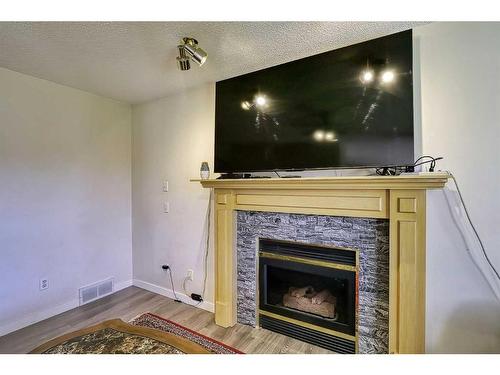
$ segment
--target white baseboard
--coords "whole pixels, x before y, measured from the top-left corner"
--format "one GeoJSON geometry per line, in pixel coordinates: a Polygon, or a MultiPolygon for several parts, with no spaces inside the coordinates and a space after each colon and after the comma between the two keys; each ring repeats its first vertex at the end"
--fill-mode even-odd
{"type": "MultiPolygon", "coordinates": [[[[140,288],[144,289],[157,294],[165,296],[169,298],[174,299],[174,294],[172,290],[161,286],[137,279],[133,279],[133,285],[140,288]]],[[[190,297],[183,293],[176,291],[176,295],[182,302],[205,310],[214,313],[214,304],[211,302],[204,301],[198,305],[196,301],[193,301],[190,297]]]]}
{"type": "MultiPolygon", "coordinates": [[[[7,322],[6,324],[0,325],[0,336],[3,336],[15,331],[75,308],[79,306],[79,298],[74,298],[58,305],[39,311],[26,314],[13,321],[7,322]]],[[[150,283],[138,279],[134,279],[114,284],[115,288],[114,293],[133,285],[138,287],[173,299],[174,295],[172,290],[150,283]]],[[[191,305],[197,304],[188,296],[182,293],[176,291],[177,297],[184,303],[191,305]]],[[[214,312],[214,304],[210,302],[204,301],[197,306],[195,306],[210,312],[214,312]]]]}
{"type": "MultiPolygon", "coordinates": [[[[79,306],[79,298],[77,297],[55,306],[39,311],[26,314],[13,321],[0,325],[0,336],[3,336],[7,334],[23,328],[54,316],[75,308],[79,306]]],[[[126,281],[114,284],[115,288],[112,294],[117,292],[125,288],[132,286],[133,284],[132,280],[128,280],[126,281]]]]}

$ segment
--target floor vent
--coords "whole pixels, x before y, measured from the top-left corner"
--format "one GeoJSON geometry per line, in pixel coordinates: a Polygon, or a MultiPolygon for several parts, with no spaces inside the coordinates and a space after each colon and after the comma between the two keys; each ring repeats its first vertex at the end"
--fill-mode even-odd
{"type": "Polygon", "coordinates": [[[79,289],[79,295],[80,305],[82,305],[97,299],[104,296],[111,294],[114,290],[114,278],[109,278],[109,279],[102,281],[83,287],[79,289]]]}
{"type": "Polygon", "coordinates": [[[260,314],[259,319],[261,327],[312,344],[332,351],[337,353],[346,354],[355,354],[355,343],[352,341],[320,332],[304,327],[299,326],[291,323],[269,317],[260,314]]]}

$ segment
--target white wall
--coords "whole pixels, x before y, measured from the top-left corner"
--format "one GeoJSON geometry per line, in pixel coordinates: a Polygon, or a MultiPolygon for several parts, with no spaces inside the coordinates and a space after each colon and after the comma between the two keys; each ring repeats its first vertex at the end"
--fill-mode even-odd
{"type": "MultiPolygon", "coordinates": [[[[453,24],[439,23],[415,29],[415,106],[417,151],[446,157],[439,167],[452,170],[459,180],[473,219],[496,266],[500,269],[500,254],[497,247],[500,242],[500,200],[495,192],[500,182],[499,137],[500,51],[493,45],[500,35],[499,24],[453,24]]],[[[208,192],[188,182],[189,178],[197,177],[201,160],[213,161],[214,93],[212,86],[206,86],[133,108],[133,209],[134,277],[166,288],[170,285],[166,275],[158,268],[162,262],[168,262],[174,266],[176,288],[180,288],[184,274],[189,267],[195,270],[195,289],[199,290],[201,272],[202,237],[208,192]],[[173,185],[169,193],[161,193],[161,182],[166,176],[173,185]],[[171,201],[171,214],[161,214],[163,200],[171,201]]],[[[500,352],[500,306],[487,283],[473,264],[451,214],[452,210],[442,190],[428,193],[427,296],[427,352],[500,352]]],[[[457,204],[454,191],[446,191],[452,206],[457,204]]],[[[213,277],[208,281],[212,291],[213,277]]],[[[211,299],[211,293],[205,297],[211,299]]]]}
{"type": "Polygon", "coordinates": [[[0,68],[0,335],[63,311],[78,305],[78,287],[113,276],[117,287],[129,286],[131,278],[131,110],[130,106],[67,87],[0,68]],[[39,291],[39,277],[48,277],[49,290],[39,291]]]}
{"type": "MultiPolygon", "coordinates": [[[[415,90],[416,95],[420,90],[421,106],[420,117],[422,133],[422,149],[424,154],[440,155],[446,158],[438,165],[444,170],[450,170],[457,178],[471,215],[492,262],[500,273],[500,197],[497,190],[500,185],[500,51],[496,46],[500,33],[500,23],[440,23],[416,28],[414,34],[415,69],[417,86],[415,90]]],[[[427,287],[427,352],[500,352],[500,304],[472,261],[467,251],[478,252],[478,246],[469,232],[463,239],[456,225],[467,227],[453,188],[453,184],[449,183],[451,190],[428,192],[427,287]]],[[[491,272],[486,268],[491,280],[495,280],[491,272]]]]}
{"type": "MultiPolygon", "coordinates": [[[[175,286],[178,296],[189,303],[190,299],[183,296],[182,283],[188,269],[194,269],[194,281],[187,284],[188,293],[194,292],[201,294],[204,274],[203,265],[209,191],[200,188],[199,183],[189,182],[189,179],[199,177],[200,163],[205,160],[213,167],[214,121],[214,111],[215,87],[211,84],[145,104],[134,106],[132,118],[133,128],[132,176],[133,206],[133,273],[135,285],[172,297],[169,275],[161,269],[161,265],[167,263],[172,267],[175,286]],[[170,202],[170,213],[163,213],[163,202],[170,202]],[[169,180],[169,192],[163,192],[163,179],[169,180]]],[[[213,309],[213,278],[212,251],[210,250],[207,284],[206,301],[201,307],[208,309],[213,309]]]]}

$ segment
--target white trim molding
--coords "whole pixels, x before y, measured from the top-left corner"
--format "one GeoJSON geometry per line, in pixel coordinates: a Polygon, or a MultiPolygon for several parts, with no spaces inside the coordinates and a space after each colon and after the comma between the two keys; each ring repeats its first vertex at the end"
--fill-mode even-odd
{"type": "MultiPolygon", "coordinates": [[[[133,285],[142,289],[173,299],[175,299],[172,289],[167,288],[154,284],[144,281],[137,279],[133,279],[133,285]]],[[[197,302],[192,300],[190,297],[183,293],[176,291],[175,294],[180,301],[184,303],[214,313],[214,306],[213,302],[204,301],[198,304],[197,302]]]]}
{"type": "MultiPolygon", "coordinates": [[[[3,336],[15,331],[26,327],[57,315],[72,309],[79,307],[79,299],[77,293],[77,297],[68,301],[44,310],[32,312],[26,314],[13,321],[8,321],[0,326],[0,336],[3,336]]],[[[128,280],[114,284],[114,291],[106,296],[108,296],[133,285],[132,280],[128,280]]]]}

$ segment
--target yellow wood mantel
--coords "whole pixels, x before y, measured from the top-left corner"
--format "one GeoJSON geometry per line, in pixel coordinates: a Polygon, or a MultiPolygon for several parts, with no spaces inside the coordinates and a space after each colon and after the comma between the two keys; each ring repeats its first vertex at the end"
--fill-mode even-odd
{"type": "Polygon", "coordinates": [[[426,189],[443,188],[449,178],[447,174],[435,173],[430,175],[379,176],[250,179],[220,180],[191,180],[201,183],[204,188],[214,188],[215,216],[215,249],[216,255],[215,320],[218,325],[225,327],[233,326],[236,322],[236,295],[235,210],[242,210],[375,218],[390,219],[389,349],[390,353],[423,353],[425,349],[425,299],[426,189]]]}

